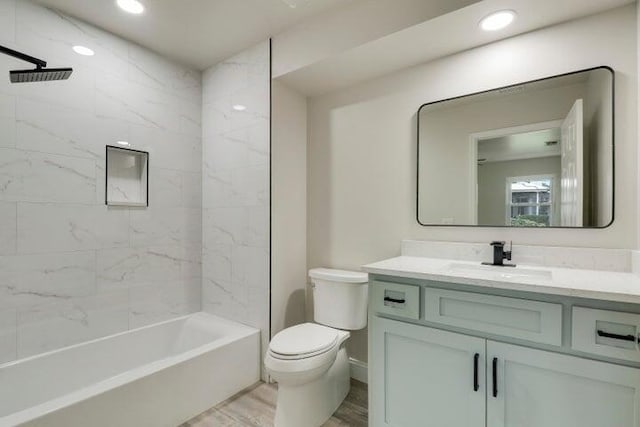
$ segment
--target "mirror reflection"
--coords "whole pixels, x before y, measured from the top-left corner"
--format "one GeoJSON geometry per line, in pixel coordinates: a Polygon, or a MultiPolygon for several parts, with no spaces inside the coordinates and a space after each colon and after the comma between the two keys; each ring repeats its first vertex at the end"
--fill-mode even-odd
{"type": "Polygon", "coordinates": [[[418,221],[424,225],[463,225],[525,227],[606,227],[613,220],[613,74],[610,69],[603,67],[424,105],[418,111],[418,221]]]}

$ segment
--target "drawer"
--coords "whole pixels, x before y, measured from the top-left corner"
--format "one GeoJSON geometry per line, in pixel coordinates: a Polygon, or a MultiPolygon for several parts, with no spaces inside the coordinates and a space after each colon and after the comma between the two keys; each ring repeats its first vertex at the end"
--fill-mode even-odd
{"type": "Polygon", "coordinates": [[[640,314],[629,313],[578,307],[572,307],[572,346],[575,350],[618,359],[640,362],[640,352],[638,346],[638,341],[640,337],[640,314]]]}
{"type": "Polygon", "coordinates": [[[420,316],[420,287],[415,285],[410,285],[379,281],[373,281],[371,291],[371,305],[376,312],[405,318],[418,320],[420,316]]]}
{"type": "Polygon", "coordinates": [[[428,321],[482,332],[547,344],[560,346],[562,342],[562,305],[558,304],[504,297],[431,288],[423,289],[424,306],[424,319],[428,321]]]}

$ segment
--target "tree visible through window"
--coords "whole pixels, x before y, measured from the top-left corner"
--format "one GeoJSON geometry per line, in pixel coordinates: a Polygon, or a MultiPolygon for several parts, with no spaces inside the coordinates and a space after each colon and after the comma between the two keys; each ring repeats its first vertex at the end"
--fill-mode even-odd
{"type": "Polygon", "coordinates": [[[553,201],[553,176],[549,175],[547,176],[523,177],[512,177],[507,179],[507,186],[506,221],[507,225],[516,226],[543,227],[549,227],[552,223],[553,201]]]}

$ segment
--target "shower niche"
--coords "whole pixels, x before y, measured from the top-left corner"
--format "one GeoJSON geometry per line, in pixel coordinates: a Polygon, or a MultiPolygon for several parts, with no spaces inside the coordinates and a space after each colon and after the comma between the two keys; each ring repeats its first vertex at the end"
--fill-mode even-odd
{"type": "Polygon", "coordinates": [[[149,153],[148,152],[112,146],[106,146],[106,179],[105,204],[109,206],[125,206],[144,207],[148,206],[149,153]]]}

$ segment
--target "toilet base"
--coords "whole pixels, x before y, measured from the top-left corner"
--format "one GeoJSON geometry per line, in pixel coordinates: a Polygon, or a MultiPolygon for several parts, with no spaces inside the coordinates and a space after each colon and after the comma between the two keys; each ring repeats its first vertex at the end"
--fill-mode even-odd
{"type": "Polygon", "coordinates": [[[348,356],[345,347],[341,346],[334,362],[327,372],[317,379],[307,383],[293,386],[284,384],[278,384],[278,392],[274,427],[319,427],[329,419],[345,399],[350,389],[350,377],[348,356]]]}

